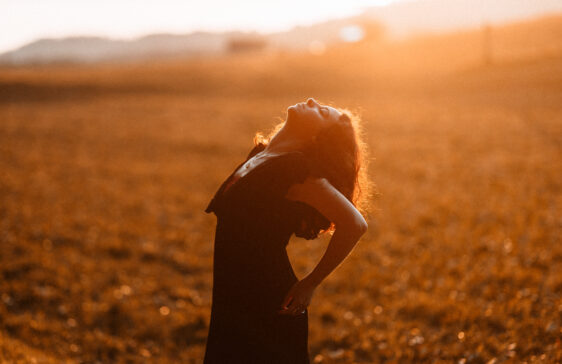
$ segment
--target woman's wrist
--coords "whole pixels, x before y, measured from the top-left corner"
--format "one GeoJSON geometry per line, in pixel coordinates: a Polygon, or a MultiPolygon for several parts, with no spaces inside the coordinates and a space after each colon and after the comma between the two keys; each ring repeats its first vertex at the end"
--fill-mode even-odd
{"type": "Polygon", "coordinates": [[[303,281],[315,288],[321,283],[322,279],[313,274],[315,273],[313,272],[303,278],[303,281]]]}

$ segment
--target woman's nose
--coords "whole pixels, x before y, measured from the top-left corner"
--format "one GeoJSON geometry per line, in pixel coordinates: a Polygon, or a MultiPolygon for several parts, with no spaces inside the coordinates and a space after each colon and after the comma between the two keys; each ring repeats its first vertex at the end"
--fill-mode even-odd
{"type": "Polygon", "coordinates": [[[308,98],[307,103],[307,105],[311,107],[315,105],[316,103],[316,101],[312,98],[308,98]]]}

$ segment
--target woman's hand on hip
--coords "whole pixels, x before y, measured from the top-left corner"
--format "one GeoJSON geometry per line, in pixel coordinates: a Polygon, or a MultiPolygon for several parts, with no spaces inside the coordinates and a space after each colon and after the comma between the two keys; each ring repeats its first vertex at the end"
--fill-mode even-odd
{"type": "Polygon", "coordinates": [[[305,310],[309,305],[314,291],[316,287],[311,281],[304,279],[298,281],[290,288],[283,301],[281,306],[281,310],[276,311],[280,314],[292,315],[294,316],[298,315],[303,314],[305,310]]]}

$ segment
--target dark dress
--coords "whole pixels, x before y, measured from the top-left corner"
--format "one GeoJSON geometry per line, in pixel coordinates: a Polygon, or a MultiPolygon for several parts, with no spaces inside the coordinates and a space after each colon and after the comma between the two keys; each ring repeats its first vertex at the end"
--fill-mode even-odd
{"type": "MultiPolygon", "coordinates": [[[[277,313],[287,292],[297,280],[286,251],[286,246],[291,236],[302,221],[303,214],[310,214],[312,207],[300,202],[287,200],[284,196],[291,185],[304,181],[309,172],[309,164],[303,153],[295,151],[273,157],[263,162],[236,181],[231,180],[235,171],[243,165],[245,161],[225,180],[212,199],[205,212],[214,212],[217,217],[214,247],[212,306],[210,324],[206,346],[204,364],[252,363],[283,364],[309,363],[308,344],[308,310],[298,316],[282,315],[277,313]]],[[[248,155],[246,161],[265,148],[258,144],[248,155]]]]}

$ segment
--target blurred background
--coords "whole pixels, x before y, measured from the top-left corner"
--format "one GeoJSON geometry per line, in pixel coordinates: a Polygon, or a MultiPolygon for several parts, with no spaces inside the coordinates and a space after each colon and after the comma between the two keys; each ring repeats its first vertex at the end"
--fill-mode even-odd
{"type": "MultiPolygon", "coordinates": [[[[562,1],[547,0],[291,1],[111,1],[0,1],[0,256],[0,361],[8,363],[108,363],[113,362],[202,363],[210,313],[215,216],[203,212],[217,187],[249,153],[255,131],[269,132],[286,114],[287,107],[311,96],[323,103],[350,109],[362,115],[364,136],[370,151],[369,174],[377,189],[370,202],[369,229],[347,259],[316,290],[309,312],[311,362],[318,363],[558,363],[562,358],[562,1]]],[[[288,250],[297,276],[302,277],[314,267],[329,242],[329,237],[308,241],[292,237],[288,250]]]]}

